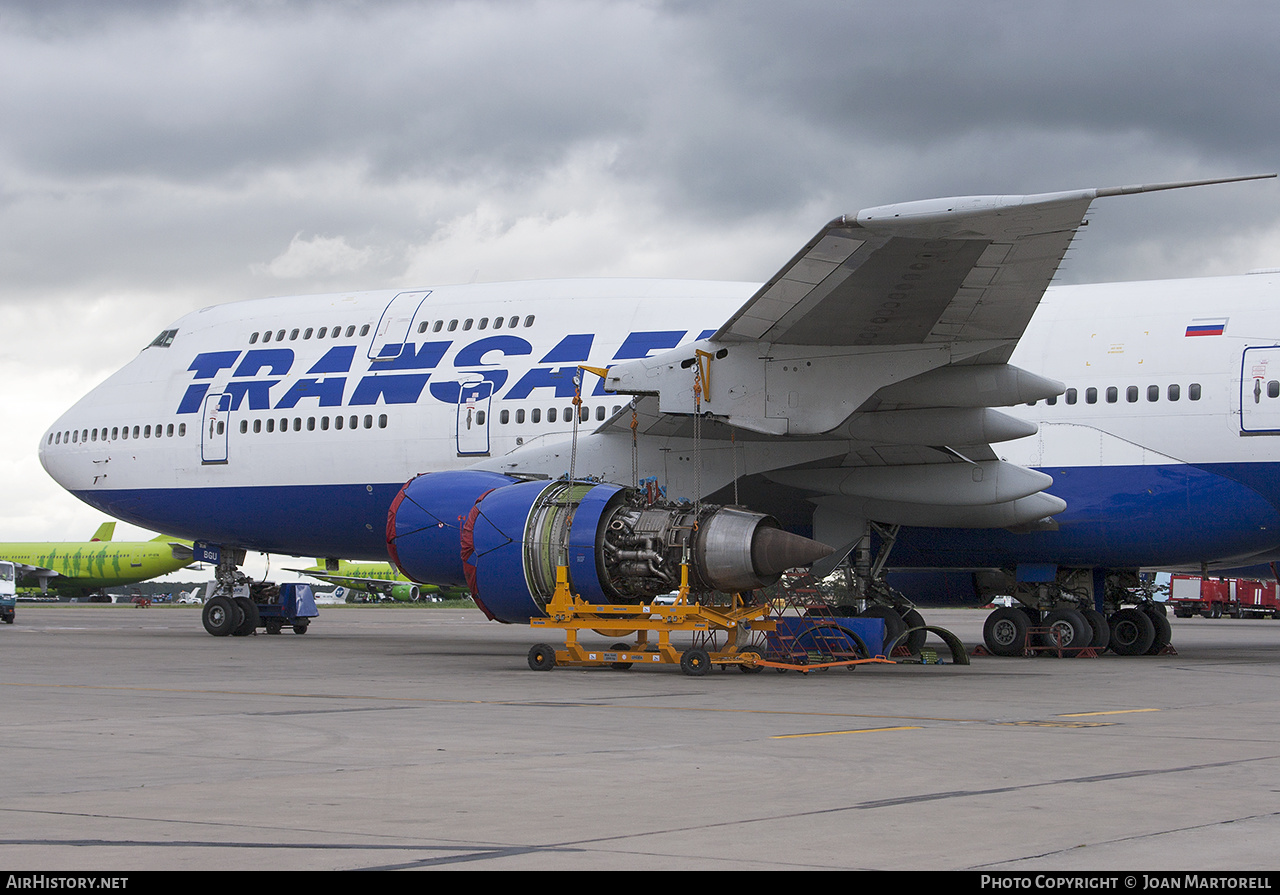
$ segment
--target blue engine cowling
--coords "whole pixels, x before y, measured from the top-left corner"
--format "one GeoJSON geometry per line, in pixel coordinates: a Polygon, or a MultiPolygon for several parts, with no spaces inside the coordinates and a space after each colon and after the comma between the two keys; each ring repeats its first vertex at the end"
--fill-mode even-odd
{"type": "Polygon", "coordinates": [[[674,590],[680,585],[681,564],[687,562],[691,587],[696,591],[741,591],[769,585],[787,568],[809,564],[831,551],[825,545],[782,531],[773,518],[732,507],[693,507],[687,504],[649,504],[642,492],[603,482],[523,481],[495,473],[464,471],[423,474],[407,483],[389,509],[387,531],[388,550],[397,567],[414,581],[444,585],[465,583],[489,618],[519,624],[543,615],[555,588],[557,566],[565,564],[573,592],[590,603],[633,603],[674,590]]]}

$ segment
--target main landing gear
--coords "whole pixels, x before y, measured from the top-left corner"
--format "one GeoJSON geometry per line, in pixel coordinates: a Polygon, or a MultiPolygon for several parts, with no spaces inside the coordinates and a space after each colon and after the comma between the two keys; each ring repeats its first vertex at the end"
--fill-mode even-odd
{"type": "Polygon", "coordinates": [[[984,623],[984,640],[987,650],[998,656],[1020,656],[1035,652],[1047,652],[1054,655],[1075,656],[1091,649],[1095,655],[1108,649],[1119,656],[1156,655],[1170,645],[1172,632],[1163,604],[1154,601],[1151,584],[1133,573],[1108,573],[1104,600],[1105,612],[1093,607],[1092,595],[1084,588],[1071,586],[1071,576],[1077,572],[1063,572],[1057,581],[1032,585],[1019,584],[1012,588],[1018,604],[995,609],[984,623]]]}

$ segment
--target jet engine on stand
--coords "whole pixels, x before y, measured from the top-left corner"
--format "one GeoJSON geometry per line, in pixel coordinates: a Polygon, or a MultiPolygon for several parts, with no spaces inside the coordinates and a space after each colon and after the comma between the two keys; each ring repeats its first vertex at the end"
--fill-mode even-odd
{"type": "Polygon", "coordinates": [[[408,482],[394,501],[388,514],[387,539],[391,559],[411,579],[440,585],[467,584],[477,603],[493,620],[520,624],[544,616],[555,587],[557,566],[567,566],[571,590],[590,603],[643,603],[681,587],[682,564],[687,566],[691,592],[742,592],[774,584],[785,569],[808,565],[832,551],[824,544],[784,531],[772,517],[738,508],[661,501],[652,504],[642,491],[613,484],[579,481],[525,481],[495,473],[472,470],[423,474],[408,482]]]}

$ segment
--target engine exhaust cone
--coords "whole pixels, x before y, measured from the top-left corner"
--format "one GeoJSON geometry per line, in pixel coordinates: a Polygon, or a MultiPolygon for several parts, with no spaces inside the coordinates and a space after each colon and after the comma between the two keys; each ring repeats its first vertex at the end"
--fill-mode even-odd
{"type": "Polygon", "coordinates": [[[751,556],[756,573],[763,577],[779,576],[785,570],[798,567],[806,567],[834,552],[834,548],[820,542],[776,528],[759,526],[752,541],[751,556]]]}

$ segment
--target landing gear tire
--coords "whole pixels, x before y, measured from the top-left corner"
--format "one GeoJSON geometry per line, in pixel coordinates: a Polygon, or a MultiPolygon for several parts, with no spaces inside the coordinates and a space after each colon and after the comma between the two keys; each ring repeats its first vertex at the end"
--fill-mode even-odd
{"type": "Polygon", "coordinates": [[[229,636],[237,629],[243,620],[241,611],[231,598],[224,596],[216,596],[206,603],[202,613],[202,622],[205,629],[211,636],[229,636]]]}
{"type": "Polygon", "coordinates": [[[1140,610],[1131,608],[1119,610],[1111,615],[1110,622],[1111,632],[1110,649],[1118,655],[1130,656],[1143,655],[1149,650],[1154,642],[1156,634],[1155,625],[1149,616],[1140,610]]]}
{"type": "Polygon", "coordinates": [[[556,650],[548,644],[540,643],[533,646],[529,651],[527,659],[529,667],[536,671],[549,671],[556,666],[556,650]]]}
{"type": "Polygon", "coordinates": [[[989,615],[984,625],[984,641],[988,650],[995,655],[1005,657],[1019,656],[1024,654],[1029,623],[1027,614],[1019,608],[1003,607],[995,610],[989,615]]]}
{"type": "Polygon", "coordinates": [[[866,618],[881,618],[884,622],[884,634],[883,647],[893,643],[907,630],[907,625],[902,616],[888,606],[878,605],[872,605],[862,612],[859,617],[866,618]]]}
{"type": "Polygon", "coordinates": [[[1093,636],[1089,645],[1099,654],[1107,649],[1110,641],[1110,627],[1105,615],[1097,609],[1088,608],[1080,611],[1093,628],[1093,636]]]}
{"type": "Polygon", "coordinates": [[[925,622],[921,614],[915,608],[907,608],[901,614],[906,629],[910,632],[902,643],[912,655],[918,655],[923,648],[927,639],[928,632],[924,630],[925,622]]]}
{"type": "Polygon", "coordinates": [[[260,615],[256,604],[247,597],[236,597],[235,603],[241,614],[241,622],[232,632],[232,636],[247,636],[254,633],[260,622],[260,615]]]}
{"type": "Polygon", "coordinates": [[[706,674],[710,666],[710,660],[708,652],[704,649],[696,647],[686,651],[681,655],[680,666],[683,673],[690,676],[702,676],[706,674]]]}
{"type": "Polygon", "coordinates": [[[1166,616],[1159,609],[1143,610],[1153,623],[1154,635],[1152,644],[1145,653],[1149,655],[1157,655],[1170,644],[1172,637],[1171,625],[1166,616]]]}
{"type": "Polygon", "coordinates": [[[1046,614],[1044,622],[1047,631],[1043,638],[1043,646],[1061,650],[1064,656],[1074,656],[1091,643],[1093,638],[1093,628],[1079,611],[1071,608],[1054,609],[1046,614]]]}

